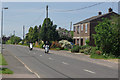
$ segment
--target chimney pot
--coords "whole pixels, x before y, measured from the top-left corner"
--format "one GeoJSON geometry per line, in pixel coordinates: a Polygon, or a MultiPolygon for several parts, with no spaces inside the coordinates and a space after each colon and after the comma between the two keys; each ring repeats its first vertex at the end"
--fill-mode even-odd
{"type": "Polygon", "coordinates": [[[102,12],[98,12],[98,15],[102,15],[102,12]]]}
{"type": "Polygon", "coordinates": [[[114,10],[111,8],[109,8],[108,12],[112,12],[114,10]]]}

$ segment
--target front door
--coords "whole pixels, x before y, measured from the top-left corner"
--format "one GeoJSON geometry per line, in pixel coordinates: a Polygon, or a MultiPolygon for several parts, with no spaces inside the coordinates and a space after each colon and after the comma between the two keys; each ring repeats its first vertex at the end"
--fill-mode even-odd
{"type": "Polygon", "coordinates": [[[81,40],[81,46],[83,46],[83,37],[81,40]]]}

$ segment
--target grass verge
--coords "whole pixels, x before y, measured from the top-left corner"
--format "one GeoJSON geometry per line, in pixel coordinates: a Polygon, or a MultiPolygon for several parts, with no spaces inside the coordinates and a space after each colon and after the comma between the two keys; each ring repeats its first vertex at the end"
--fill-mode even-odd
{"type": "Polygon", "coordinates": [[[100,55],[96,54],[92,54],[91,53],[90,58],[97,59],[120,59],[120,57],[108,56],[100,55]]]}
{"type": "Polygon", "coordinates": [[[9,70],[11,69],[6,68],[2,68],[2,70],[0,67],[0,74],[13,74],[13,71],[9,70]]]}
{"type": "Polygon", "coordinates": [[[6,61],[0,52],[0,65],[8,65],[6,61]]]}

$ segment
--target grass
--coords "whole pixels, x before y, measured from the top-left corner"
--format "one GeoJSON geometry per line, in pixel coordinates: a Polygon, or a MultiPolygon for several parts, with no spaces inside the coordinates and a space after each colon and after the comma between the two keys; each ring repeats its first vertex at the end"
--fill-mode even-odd
{"type": "Polygon", "coordinates": [[[91,53],[90,58],[97,59],[120,59],[120,57],[116,58],[118,57],[110,56],[105,56],[96,54],[92,54],[91,53]]]}
{"type": "Polygon", "coordinates": [[[11,69],[6,68],[2,68],[2,70],[0,67],[0,74],[13,74],[13,71],[9,70],[11,69]]]}
{"type": "Polygon", "coordinates": [[[0,65],[8,65],[6,61],[0,52],[0,65]]]}

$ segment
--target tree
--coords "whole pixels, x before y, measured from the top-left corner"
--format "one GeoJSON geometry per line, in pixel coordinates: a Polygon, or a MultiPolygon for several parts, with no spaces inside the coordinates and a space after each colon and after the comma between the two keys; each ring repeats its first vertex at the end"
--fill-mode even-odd
{"type": "Polygon", "coordinates": [[[40,40],[40,35],[41,25],[39,25],[38,30],[38,43],[40,40]]]}
{"type": "Polygon", "coordinates": [[[34,32],[32,27],[29,28],[28,38],[28,42],[34,42],[34,32]]]}
{"type": "Polygon", "coordinates": [[[120,53],[119,47],[120,43],[119,39],[120,41],[120,35],[119,30],[120,32],[120,26],[119,28],[120,24],[117,22],[120,21],[120,17],[118,18],[114,17],[113,19],[112,17],[112,20],[107,19],[103,19],[103,20],[104,21],[100,22],[99,23],[95,28],[96,34],[93,35],[95,42],[96,46],[101,50],[104,51],[102,52],[109,55],[113,54],[112,55],[118,56],[116,57],[120,56],[119,52],[120,53]]]}
{"type": "Polygon", "coordinates": [[[38,28],[39,27],[35,26],[33,32],[33,42],[39,41],[38,40],[38,28]]]}
{"type": "Polygon", "coordinates": [[[18,44],[22,39],[21,38],[14,35],[12,35],[8,41],[7,42],[7,43],[14,44],[18,44]]]}
{"type": "Polygon", "coordinates": [[[57,31],[56,30],[57,25],[53,25],[53,22],[49,19],[51,18],[45,18],[41,28],[40,30],[40,34],[38,35],[40,35],[40,39],[44,41],[53,41],[58,40],[59,36],[57,31]]]}

